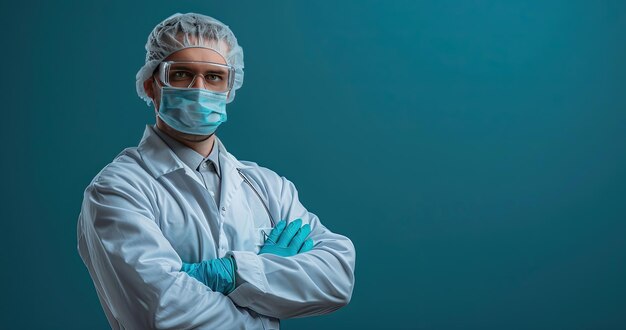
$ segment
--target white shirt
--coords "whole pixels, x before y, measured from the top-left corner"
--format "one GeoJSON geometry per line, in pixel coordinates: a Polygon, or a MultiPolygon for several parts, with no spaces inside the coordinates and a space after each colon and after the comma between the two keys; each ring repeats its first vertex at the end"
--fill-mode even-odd
{"type": "Polygon", "coordinates": [[[307,211],[299,201],[297,191],[291,182],[270,170],[249,162],[239,161],[225,150],[223,144],[216,138],[221,172],[221,204],[218,208],[201,181],[148,126],[138,147],[126,149],[99,173],[86,189],[77,229],[79,253],[88,269],[108,320],[113,329],[184,328],[216,329],[278,329],[278,319],[329,313],[347,304],[350,300],[354,284],[355,250],[350,239],[326,229],[314,214],[307,211]],[[262,231],[268,231],[272,224],[263,204],[264,202],[275,220],[301,218],[304,224],[309,223],[312,231],[309,237],[316,242],[313,250],[290,257],[282,257],[270,254],[256,255],[264,241],[262,231]],[[237,264],[237,288],[228,296],[215,292],[180,270],[183,261],[192,263],[227,256],[232,254],[237,264]],[[238,169],[254,184],[261,196],[256,195],[239,174],[238,169]]]}

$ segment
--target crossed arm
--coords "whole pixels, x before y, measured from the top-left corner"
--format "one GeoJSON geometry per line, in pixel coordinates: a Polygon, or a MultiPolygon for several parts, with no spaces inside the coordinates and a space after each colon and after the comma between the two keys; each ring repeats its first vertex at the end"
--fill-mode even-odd
{"type": "Polygon", "coordinates": [[[155,223],[149,201],[140,199],[143,194],[129,191],[133,186],[116,187],[96,182],[87,189],[79,223],[79,250],[88,267],[100,296],[106,298],[109,309],[126,328],[182,328],[203,326],[210,327],[263,327],[256,313],[279,318],[313,315],[328,313],[348,303],[351,296],[354,280],[354,247],[348,239],[326,229],[313,214],[307,212],[297,199],[297,193],[290,183],[283,200],[293,201],[286,209],[285,218],[299,218],[311,228],[310,238],[317,243],[311,251],[287,257],[267,253],[259,255],[249,251],[233,251],[228,254],[237,262],[237,287],[226,296],[211,289],[181,270],[183,262],[155,223]]]}
{"type": "MultiPolygon", "coordinates": [[[[314,246],[313,239],[306,239],[310,233],[310,226],[307,224],[301,227],[302,219],[296,219],[287,225],[286,221],[282,220],[274,227],[261,248],[259,254],[269,253],[284,257],[289,257],[301,253],[309,252],[314,246]]],[[[183,262],[182,271],[190,275],[209,287],[213,292],[220,292],[227,295],[233,291],[236,287],[236,263],[232,255],[225,257],[207,260],[196,263],[189,263],[183,262]]]]}

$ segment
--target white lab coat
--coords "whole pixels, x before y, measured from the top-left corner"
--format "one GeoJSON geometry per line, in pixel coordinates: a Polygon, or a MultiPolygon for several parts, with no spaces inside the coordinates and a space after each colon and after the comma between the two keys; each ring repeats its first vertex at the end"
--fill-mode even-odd
{"type": "Polygon", "coordinates": [[[279,319],[329,313],[347,304],[351,298],[354,282],[355,248],[348,238],[332,232],[322,225],[317,216],[307,211],[300,202],[294,185],[283,177],[254,163],[239,161],[226,151],[219,139],[221,175],[221,206],[217,206],[197,177],[156,134],[148,125],[138,147],[126,149],[99,173],[86,189],[77,228],[79,254],[87,267],[108,320],[113,329],[185,329],[189,328],[212,329],[278,329],[279,319]],[[261,200],[237,172],[238,168],[252,181],[275,220],[300,218],[311,225],[311,237],[315,243],[314,250],[291,257],[282,257],[270,254],[256,255],[263,243],[263,231],[272,225],[261,200]],[[197,262],[233,255],[237,265],[238,287],[228,296],[215,292],[180,270],[183,262],[197,262]]]}

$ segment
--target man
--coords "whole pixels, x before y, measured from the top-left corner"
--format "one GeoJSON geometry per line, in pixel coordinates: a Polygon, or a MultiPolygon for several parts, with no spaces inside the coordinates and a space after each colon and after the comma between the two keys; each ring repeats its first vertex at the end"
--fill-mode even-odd
{"type": "Polygon", "coordinates": [[[175,14],[156,26],[148,37],[146,63],[137,75],[137,94],[155,106],[156,126],[147,126],[138,147],[126,149],[99,173],[86,189],[78,224],[78,250],[92,278],[107,318],[113,329],[186,328],[226,329],[278,329],[279,319],[329,313],[347,304],[351,298],[354,282],[355,250],[350,240],[325,228],[316,216],[303,208],[293,183],[269,170],[251,162],[240,161],[228,153],[214,133],[219,125],[226,120],[225,104],[232,101],[243,80],[243,52],[229,28],[215,19],[197,14],[175,14]]]}

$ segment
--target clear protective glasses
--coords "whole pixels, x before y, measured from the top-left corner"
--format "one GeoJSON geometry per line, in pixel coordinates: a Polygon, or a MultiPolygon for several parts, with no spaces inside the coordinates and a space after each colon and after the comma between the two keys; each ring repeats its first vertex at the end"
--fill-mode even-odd
{"type": "Polygon", "coordinates": [[[167,86],[179,88],[201,88],[216,92],[227,92],[232,89],[234,82],[234,67],[228,65],[210,62],[196,61],[165,61],[159,64],[159,77],[161,82],[167,86]]]}

